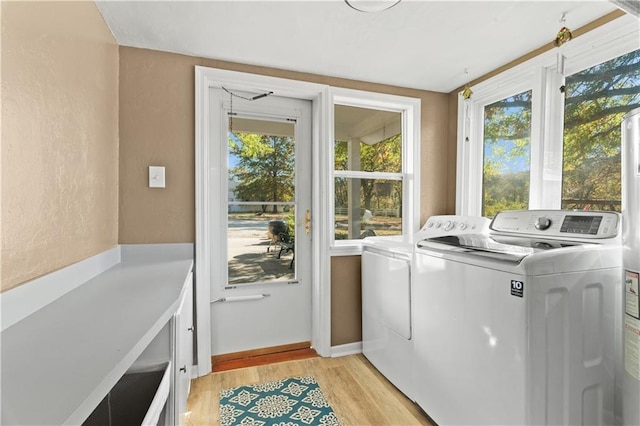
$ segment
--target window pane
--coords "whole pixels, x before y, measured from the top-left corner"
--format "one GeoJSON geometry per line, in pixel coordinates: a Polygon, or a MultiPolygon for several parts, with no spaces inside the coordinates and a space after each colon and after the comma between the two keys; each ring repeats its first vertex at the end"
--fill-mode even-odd
{"type": "Polygon", "coordinates": [[[591,210],[621,210],[621,121],[624,114],[634,108],[640,106],[640,51],[635,51],[570,76],[566,77],[563,156],[562,208],[591,210]]]}
{"type": "Polygon", "coordinates": [[[251,205],[236,204],[228,206],[228,239],[227,243],[228,259],[228,285],[247,283],[294,280],[295,276],[294,246],[295,228],[294,205],[251,205]]]}
{"type": "Polygon", "coordinates": [[[485,107],[484,111],[483,172],[483,194],[482,215],[492,218],[496,213],[504,210],[521,209],[528,209],[530,170],[531,99],[531,90],[501,100],[485,107]]]}
{"type": "Polygon", "coordinates": [[[370,235],[402,235],[402,181],[348,178],[335,178],[335,239],[354,239],[370,235]]]}
{"type": "Polygon", "coordinates": [[[295,193],[295,157],[294,124],[290,123],[264,121],[260,120],[237,118],[230,119],[231,130],[228,135],[229,201],[268,201],[281,202],[292,201],[295,193]]]}
{"type": "Polygon", "coordinates": [[[357,171],[402,173],[402,154],[401,113],[338,105],[335,105],[335,141],[334,148],[335,170],[346,170],[357,171]]]}
{"type": "Polygon", "coordinates": [[[228,216],[227,243],[228,285],[277,281],[289,281],[295,279],[294,243],[295,203],[295,123],[271,121],[234,116],[229,119],[228,146],[228,216]]]}

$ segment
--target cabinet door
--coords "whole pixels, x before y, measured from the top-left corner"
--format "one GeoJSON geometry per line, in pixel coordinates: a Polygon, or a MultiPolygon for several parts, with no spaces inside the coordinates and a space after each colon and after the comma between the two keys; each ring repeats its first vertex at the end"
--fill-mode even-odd
{"type": "Polygon", "coordinates": [[[190,274],[185,284],[185,291],[175,318],[175,362],[175,378],[174,383],[176,424],[182,425],[185,424],[185,417],[188,394],[189,394],[191,375],[191,370],[193,362],[193,337],[194,333],[193,320],[193,283],[192,274],[190,274]]]}

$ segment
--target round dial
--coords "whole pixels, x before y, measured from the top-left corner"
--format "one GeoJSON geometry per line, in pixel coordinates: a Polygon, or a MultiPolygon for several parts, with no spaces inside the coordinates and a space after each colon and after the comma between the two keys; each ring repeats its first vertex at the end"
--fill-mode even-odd
{"type": "Polygon", "coordinates": [[[534,225],[536,229],[540,230],[544,230],[548,229],[551,225],[552,222],[550,218],[542,216],[544,217],[538,217],[534,225]]]}
{"type": "Polygon", "coordinates": [[[444,230],[447,231],[448,231],[454,228],[455,224],[455,222],[451,221],[446,221],[444,225],[444,230]]]}

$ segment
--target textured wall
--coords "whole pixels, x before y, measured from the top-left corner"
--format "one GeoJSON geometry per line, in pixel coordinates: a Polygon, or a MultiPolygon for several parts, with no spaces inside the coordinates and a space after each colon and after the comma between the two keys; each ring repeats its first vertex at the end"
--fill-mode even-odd
{"type": "Polygon", "coordinates": [[[198,63],[196,58],[153,51],[120,47],[120,135],[119,244],[160,243],[182,243],[195,241],[195,76],[194,66],[198,63]],[[165,166],[165,188],[148,188],[148,169],[150,165],[165,166]]]}
{"type": "Polygon", "coordinates": [[[5,290],[108,249],[117,244],[118,126],[118,48],[110,32],[93,2],[2,2],[2,65],[1,212],[1,290],[5,290]]]}
{"type": "Polygon", "coordinates": [[[331,263],[331,345],[334,346],[362,341],[362,325],[361,256],[341,256],[332,258],[331,263]]]}
{"type": "Polygon", "coordinates": [[[457,119],[458,109],[458,92],[453,92],[449,94],[449,111],[448,120],[449,124],[448,135],[448,159],[447,163],[450,165],[447,171],[447,194],[451,195],[447,198],[447,208],[446,210],[448,214],[454,214],[456,209],[456,195],[457,173],[456,167],[457,163],[457,129],[458,123],[457,119]]]}
{"type": "Polygon", "coordinates": [[[195,241],[194,170],[194,129],[195,123],[194,66],[198,65],[311,82],[354,89],[420,98],[422,102],[421,181],[421,224],[429,215],[452,213],[455,200],[455,186],[446,185],[450,170],[455,171],[455,155],[451,164],[448,141],[448,95],[444,94],[295,72],[198,58],[170,53],[120,46],[120,187],[119,242],[123,244],[169,242],[191,242],[195,241]],[[147,168],[150,164],[166,166],[167,189],[152,189],[147,187],[147,168]]]}
{"type": "MultiPolygon", "coordinates": [[[[125,244],[171,242],[193,242],[195,238],[195,207],[194,194],[195,182],[194,131],[195,123],[194,66],[199,65],[222,69],[286,78],[354,89],[420,98],[422,111],[421,164],[421,224],[432,214],[453,213],[455,200],[455,186],[447,185],[451,169],[455,178],[455,142],[453,158],[448,138],[449,124],[449,95],[370,83],[192,57],[156,51],[120,46],[120,184],[119,243],[125,244]],[[147,187],[147,168],[150,164],[166,166],[166,189],[152,189],[147,187]]],[[[332,258],[332,345],[361,341],[360,256],[332,258]]]]}
{"type": "MultiPolygon", "coordinates": [[[[434,93],[422,99],[422,132],[421,155],[421,204],[420,225],[424,224],[431,215],[453,214],[455,210],[455,185],[450,188],[448,180],[452,169],[455,177],[455,155],[451,159],[448,130],[449,116],[448,95],[434,93]]],[[[454,143],[453,149],[457,148],[454,143]]]]}

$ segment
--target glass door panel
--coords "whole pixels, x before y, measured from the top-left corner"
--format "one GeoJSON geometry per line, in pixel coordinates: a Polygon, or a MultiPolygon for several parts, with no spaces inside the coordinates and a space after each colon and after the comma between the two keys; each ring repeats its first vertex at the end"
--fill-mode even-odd
{"type": "Polygon", "coordinates": [[[295,122],[267,120],[233,116],[229,120],[227,165],[228,171],[227,255],[228,275],[228,285],[282,281],[292,281],[296,279],[295,243],[296,204],[295,195],[295,122]]]}

